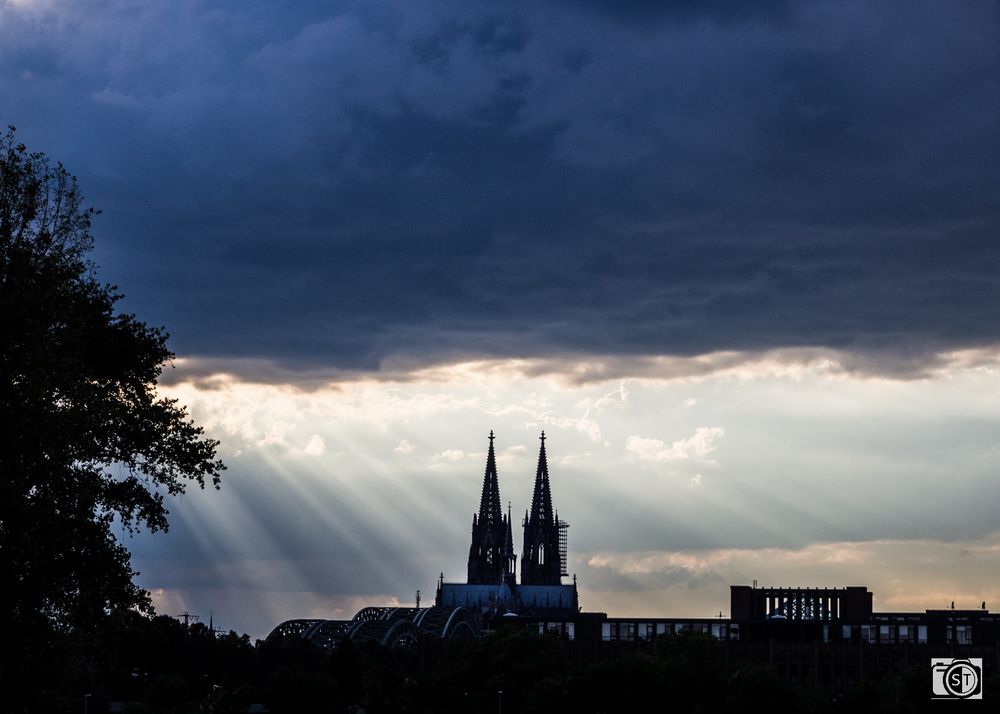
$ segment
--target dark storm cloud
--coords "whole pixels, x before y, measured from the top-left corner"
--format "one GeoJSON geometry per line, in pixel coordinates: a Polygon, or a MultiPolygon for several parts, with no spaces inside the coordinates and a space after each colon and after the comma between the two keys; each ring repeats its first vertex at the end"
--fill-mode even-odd
{"type": "Polygon", "coordinates": [[[98,2],[71,10],[0,6],[1,119],[18,124],[23,141],[67,162],[104,213],[97,224],[101,276],[122,285],[128,309],[171,329],[175,351],[190,356],[270,360],[292,370],[373,370],[393,358],[416,364],[474,356],[691,355],[720,350],[826,347],[852,352],[892,373],[940,351],[997,342],[1000,322],[1000,171],[1000,21],[995,3],[607,3],[596,1],[506,5],[379,3],[265,5],[184,3],[154,10],[98,2]]]}
{"type": "Polygon", "coordinates": [[[794,3],[787,0],[759,0],[755,2],[745,2],[741,0],[702,0],[698,1],[684,0],[664,1],[646,0],[565,0],[568,7],[588,7],[622,20],[641,22],[718,22],[727,23],[781,19],[794,3]]]}

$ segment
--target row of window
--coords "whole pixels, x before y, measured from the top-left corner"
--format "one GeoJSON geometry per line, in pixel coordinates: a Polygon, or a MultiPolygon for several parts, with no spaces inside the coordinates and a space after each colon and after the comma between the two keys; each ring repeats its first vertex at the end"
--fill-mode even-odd
{"type": "Polygon", "coordinates": [[[566,637],[568,640],[573,640],[575,636],[575,624],[572,622],[539,622],[537,624],[539,636],[548,633],[566,637]]]}
{"type": "MultiPolygon", "coordinates": [[[[928,644],[927,625],[898,624],[883,624],[879,625],[864,625],[858,626],[842,625],[841,639],[849,641],[857,637],[862,641],[871,644],[886,644],[905,643],[928,644]]],[[[948,625],[946,629],[946,642],[964,645],[972,644],[972,625],[948,625]]],[[[824,625],[824,641],[829,641],[829,628],[824,625]]]]}
{"type": "MultiPolygon", "coordinates": [[[[649,640],[655,637],[690,632],[709,635],[718,639],[739,640],[739,625],[735,623],[717,622],[602,622],[602,641],[624,641],[649,640]]],[[[877,625],[841,625],[841,639],[845,641],[860,641],[872,644],[892,644],[901,643],[928,644],[927,625],[899,624],[881,624],[877,625]]],[[[575,636],[575,626],[573,622],[538,622],[538,634],[552,633],[573,640],[575,636]]],[[[972,625],[948,625],[946,629],[946,642],[962,645],[972,644],[972,625]]],[[[832,626],[824,625],[823,638],[827,643],[831,638],[832,626]]]]}
{"type": "Polygon", "coordinates": [[[655,637],[686,632],[691,632],[713,636],[718,639],[739,639],[739,625],[732,623],[700,622],[678,622],[674,623],[666,622],[649,623],[639,622],[604,622],[602,626],[602,640],[606,641],[619,640],[617,641],[649,640],[655,637]]]}
{"type": "Polygon", "coordinates": [[[884,644],[905,643],[927,644],[927,625],[863,625],[859,628],[846,625],[842,628],[842,638],[846,640],[852,640],[852,632],[857,633],[862,641],[872,644],[880,643],[884,644]]]}

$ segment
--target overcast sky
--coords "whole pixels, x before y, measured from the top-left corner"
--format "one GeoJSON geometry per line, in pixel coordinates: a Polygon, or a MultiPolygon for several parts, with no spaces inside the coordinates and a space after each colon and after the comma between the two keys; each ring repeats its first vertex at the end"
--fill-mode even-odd
{"type": "Polygon", "coordinates": [[[567,0],[524,2],[175,2],[0,0],[0,121],[17,126],[19,140],[65,163],[102,214],[94,225],[99,276],[121,287],[124,308],[168,329],[178,360],[163,382],[219,440],[230,469],[221,492],[189,495],[175,505],[172,533],[130,541],[143,579],[165,610],[216,611],[224,624],[263,635],[275,619],[303,615],[350,616],[357,604],[428,594],[438,573],[461,579],[489,429],[497,430],[502,497],[525,509],[541,427],[551,435],[553,498],[570,527],[571,557],[586,608],[661,615],[727,610],[730,582],[871,586],[879,606],[917,609],[1000,598],[997,480],[1000,428],[1000,3],[567,0]]]}

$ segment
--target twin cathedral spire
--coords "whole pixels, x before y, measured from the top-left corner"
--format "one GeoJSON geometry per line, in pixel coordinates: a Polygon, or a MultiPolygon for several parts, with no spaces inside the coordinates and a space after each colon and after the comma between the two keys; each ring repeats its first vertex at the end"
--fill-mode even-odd
{"type": "MultiPolygon", "coordinates": [[[[505,516],[502,512],[494,447],[494,436],[491,430],[479,512],[473,516],[472,535],[468,565],[468,584],[496,584],[504,582],[514,586],[517,557],[514,553],[510,505],[505,516]]],[[[553,510],[545,447],[546,436],[542,433],[531,506],[523,521],[523,546],[521,558],[521,585],[561,585],[561,576],[566,575],[566,530],[569,525],[561,521],[553,510]]]]}

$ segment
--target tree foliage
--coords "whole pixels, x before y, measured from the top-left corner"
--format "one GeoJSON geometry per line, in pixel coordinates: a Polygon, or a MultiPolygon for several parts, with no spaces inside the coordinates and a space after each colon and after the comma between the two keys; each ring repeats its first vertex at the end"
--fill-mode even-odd
{"type": "Polygon", "coordinates": [[[0,140],[0,580],[0,588],[10,604],[1,615],[6,634],[36,644],[61,635],[85,633],[118,609],[149,609],[148,595],[134,583],[128,550],[116,539],[112,527],[116,520],[128,528],[167,529],[164,496],[182,493],[189,484],[218,486],[222,463],[215,458],[216,441],[206,438],[176,401],[158,397],[155,388],[163,366],[171,360],[165,333],[115,309],[121,297],[113,286],[98,282],[88,256],[93,244],[90,225],[97,211],[85,207],[75,179],[64,168],[18,143],[12,126],[0,140]]]}

